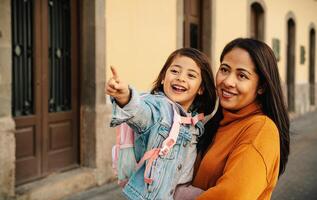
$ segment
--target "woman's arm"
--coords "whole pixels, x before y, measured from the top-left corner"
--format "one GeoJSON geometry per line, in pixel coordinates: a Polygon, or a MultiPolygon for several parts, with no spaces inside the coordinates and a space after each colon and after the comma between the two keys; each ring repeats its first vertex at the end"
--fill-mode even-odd
{"type": "Polygon", "coordinates": [[[263,158],[255,148],[250,143],[245,145],[241,145],[239,148],[235,149],[227,160],[223,175],[219,178],[215,186],[210,188],[205,192],[200,195],[196,200],[212,200],[216,199],[229,200],[235,199],[236,200],[253,200],[258,199],[261,194],[267,186],[267,167],[264,162],[263,158]]]}
{"type": "Polygon", "coordinates": [[[229,154],[224,167],[222,175],[218,179],[214,187],[209,188],[206,192],[202,193],[197,199],[199,200],[210,199],[228,199],[245,200],[264,199],[269,198],[277,182],[279,170],[279,140],[277,128],[274,123],[267,119],[261,129],[253,128],[248,128],[242,136],[241,134],[239,143],[235,145],[229,154]],[[251,141],[247,139],[251,137],[251,141]]]}

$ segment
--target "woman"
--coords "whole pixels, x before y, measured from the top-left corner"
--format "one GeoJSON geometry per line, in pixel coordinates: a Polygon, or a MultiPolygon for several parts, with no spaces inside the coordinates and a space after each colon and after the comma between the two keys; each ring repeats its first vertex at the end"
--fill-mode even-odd
{"type": "Polygon", "coordinates": [[[199,150],[200,154],[196,161],[197,167],[196,174],[191,186],[179,187],[175,194],[175,199],[233,199],[241,200],[270,199],[271,195],[279,177],[284,171],[288,159],[289,149],[289,119],[282,92],[276,59],[271,49],[264,43],[256,40],[238,38],[226,45],[220,57],[221,64],[216,76],[216,86],[222,108],[223,118],[215,135],[211,133],[212,141],[209,147],[203,144],[199,150]]]}

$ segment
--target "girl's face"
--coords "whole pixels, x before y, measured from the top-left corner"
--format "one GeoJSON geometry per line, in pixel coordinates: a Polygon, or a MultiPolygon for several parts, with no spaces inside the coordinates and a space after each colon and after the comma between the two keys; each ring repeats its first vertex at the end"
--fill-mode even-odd
{"type": "Polygon", "coordinates": [[[257,94],[262,94],[262,89],[258,88],[259,81],[259,77],[255,70],[255,66],[248,52],[240,48],[234,48],[225,55],[216,76],[216,84],[217,90],[220,100],[221,106],[225,109],[233,111],[238,111],[256,100],[257,94]]]}
{"type": "Polygon", "coordinates": [[[195,98],[197,93],[202,94],[203,91],[201,87],[202,80],[201,71],[195,61],[188,57],[184,56],[176,56],[170,66],[167,68],[164,79],[162,81],[164,93],[173,101],[178,103],[187,111],[193,102],[195,98]]]}

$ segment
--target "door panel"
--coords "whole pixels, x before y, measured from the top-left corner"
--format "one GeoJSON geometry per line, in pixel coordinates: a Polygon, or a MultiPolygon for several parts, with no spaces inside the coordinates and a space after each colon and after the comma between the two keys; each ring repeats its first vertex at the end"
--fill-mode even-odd
{"type": "Polygon", "coordinates": [[[78,87],[77,38],[77,0],[12,0],[13,36],[13,73],[13,82],[12,111],[16,124],[16,184],[22,184],[43,177],[51,173],[69,169],[78,166],[78,87]]]}
{"type": "Polygon", "coordinates": [[[201,12],[202,12],[201,6],[202,2],[201,0],[184,0],[184,47],[190,47],[198,49],[202,50],[201,49],[201,20],[202,16],[201,12]]]}
{"type": "Polygon", "coordinates": [[[316,45],[316,38],[315,29],[311,29],[310,31],[309,44],[309,87],[310,101],[310,105],[315,105],[315,59],[316,49],[315,51],[316,45]]]}
{"type": "Polygon", "coordinates": [[[31,125],[27,126],[20,126],[22,125],[17,126],[16,135],[16,146],[18,147],[16,150],[16,176],[20,178],[16,181],[22,180],[22,179],[27,181],[28,180],[34,178],[36,178],[40,176],[40,152],[36,145],[39,141],[37,136],[39,135],[37,131],[36,130],[36,124],[35,126],[33,122],[31,125]]]}
{"type": "Polygon", "coordinates": [[[47,24],[49,32],[48,33],[48,60],[49,66],[47,72],[49,92],[47,101],[48,104],[46,108],[48,112],[46,113],[47,117],[46,129],[48,134],[45,145],[47,158],[47,172],[68,169],[77,165],[78,163],[78,157],[77,152],[78,148],[77,141],[78,138],[76,133],[78,132],[77,125],[77,83],[77,62],[73,62],[77,59],[77,45],[72,45],[71,41],[77,41],[77,9],[71,9],[71,7],[77,7],[77,2],[74,0],[63,1],[49,0],[48,19],[49,23],[47,24]],[[72,86],[75,86],[73,90],[71,90],[72,86]]]}
{"type": "Polygon", "coordinates": [[[286,79],[287,85],[288,107],[289,112],[290,111],[295,111],[295,63],[295,24],[294,20],[290,19],[288,21],[288,29],[287,38],[288,36],[287,42],[288,40],[287,47],[287,75],[286,79]]]}

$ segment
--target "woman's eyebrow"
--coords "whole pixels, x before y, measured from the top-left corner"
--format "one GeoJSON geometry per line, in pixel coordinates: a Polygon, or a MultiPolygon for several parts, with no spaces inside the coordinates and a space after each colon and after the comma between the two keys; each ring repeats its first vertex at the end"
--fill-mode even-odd
{"type": "Polygon", "coordinates": [[[221,66],[227,66],[225,67],[231,68],[229,64],[225,63],[221,63],[220,67],[221,66]]]}
{"type": "Polygon", "coordinates": [[[242,67],[241,69],[241,67],[236,69],[239,71],[245,72],[251,75],[253,74],[248,70],[242,67]]]}
{"type": "MultiPolygon", "coordinates": [[[[245,72],[251,75],[253,74],[250,72],[250,71],[243,67],[239,67],[235,70],[245,72]]],[[[226,63],[221,63],[221,66],[225,66],[231,69],[230,65],[226,63]]]]}

